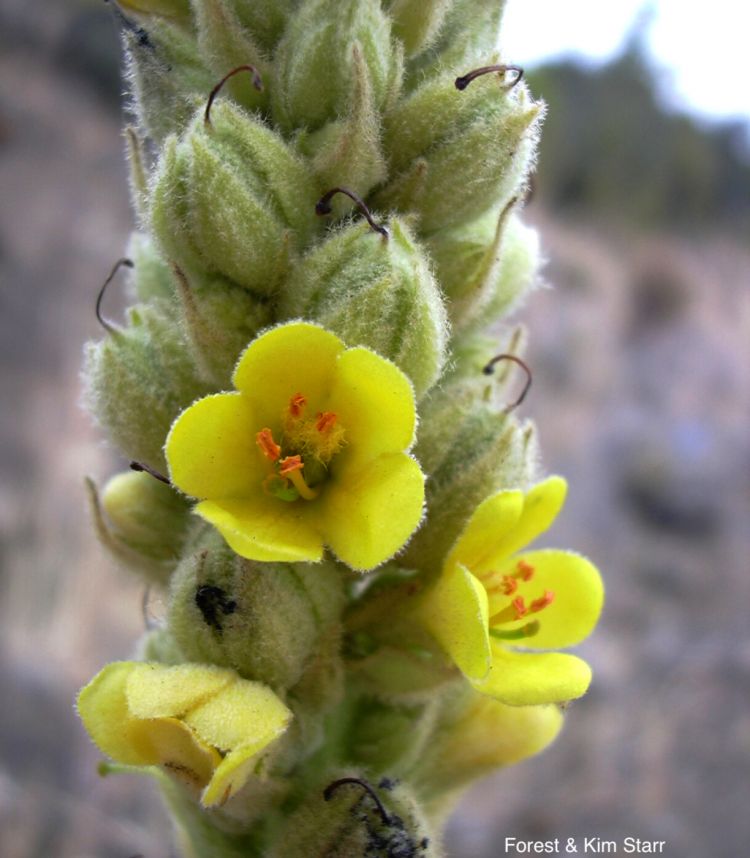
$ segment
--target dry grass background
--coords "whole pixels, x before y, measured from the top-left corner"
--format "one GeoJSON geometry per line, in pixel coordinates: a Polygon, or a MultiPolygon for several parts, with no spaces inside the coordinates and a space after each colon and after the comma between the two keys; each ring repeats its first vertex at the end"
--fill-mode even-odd
{"type": "MultiPolygon", "coordinates": [[[[533,208],[549,257],[547,277],[557,288],[537,292],[519,316],[530,328],[535,385],[523,412],[538,419],[547,469],[570,477],[571,499],[547,544],[576,548],[597,560],[607,580],[608,602],[600,629],[582,649],[596,670],[590,695],[570,708],[568,725],[556,745],[542,756],[491,778],[471,789],[448,829],[451,858],[492,858],[503,854],[503,837],[593,836],[667,839],[667,855],[683,858],[732,858],[747,852],[750,783],[750,527],[750,445],[747,432],[750,409],[750,252],[722,236],[687,239],[617,233],[600,224],[566,223],[533,208]]],[[[81,68],[69,11],[49,3],[38,22],[19,0],[6,0],[0,10],[0,181],[3,205],[0,214],[0,395],[0,854],[5,858],[168,858],[170,851],[168,825],[150,783],[129,776],[98,779],[95,753],[71,710],[74,691],[108,659],[127,657],[142,626],[140,584],[115,569],[95,543],[84,511],[83,474],[103,478],[122,464],[78,407],[81,345],[99,332],[92,313],[97,286],[123,248],[131,225],[118,114],[70,69],[81,68]]]]}

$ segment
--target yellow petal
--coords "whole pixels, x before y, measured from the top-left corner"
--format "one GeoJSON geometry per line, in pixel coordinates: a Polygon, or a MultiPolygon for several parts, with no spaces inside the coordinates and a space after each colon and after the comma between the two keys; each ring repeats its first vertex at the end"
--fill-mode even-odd
{"type": "Polygon", "coordinates": [[[490,555],[483,560],[480,568],[474,571],[484,571],[499,564],[510,555],[529,544],[539,535],[548,529],[558,514],[564,502],[567,490],[567,482],[559,476],[552,476],[531,488],[524,496],[523,510],[515,525],[495,540],[490,555]]]}
{"type": "Polygon", "coordinates": [[[519,522],[524,505],[524,494],[519,490],[504,490],[486,499],[477,507],[448,557],[445,565],[451,565],[457,562],[477,571],[482,565],[482,561],[490,554],[496,556],[497,548],[519,522]]]}
{"type": "Polygon", "coordinates": [[[187,722],[203,740],[229,753],[217,768],[201,799],[204,806],[223,804],[243,786],[255,768],[257,754],[286,730],[292,714],[272,690],[259,683],[243,680],[237,682],[185,717],[187,722]]]}
{"type": "Polygon", "coordinates": [[[130,713],[133,717],[148,719],[180,716],[197,706],[235,681],[237,676],[234,671],[210,665],[186,664],[168,666],[156,663],[139,663],[127,679],[127,700],[130,713]]]}
{"type": "Polygon", "coordinates": [[[291,712],[271,689],[260,683],[242,679],[237,677],[234,682],[185,715],[183,720],[193,729],[203,742],[226,752],[241,746],[256,745],[263,747],[279,735],[287,726],[292,716],[291,712]]]}
{"type": "Polygon", "coordinates": [[[258,490],[268,470],[267,465],[255,444],[255,434],[261,428],[247,400],[239,393],[224,393],[203,398],[184,411],[173,424],[166,442],[166,453],[172,482],[185,493],[197,498],[228,498],[243,497],[258,490]]]}
{"type": "Polygon", "coordinates": [[[584,694],[590,684],[591,672],[587,663],[573,655],[558,653],[531,653],[511,651],[492,641],[492,665],[489,675],[481,681],[471,681],[475,689],[507,704],[521,706],[561,702],[577,698],[584,694]]]}
{"type": "Polygon", "coordinates": [[[380,456],[355,473],[350,470],[338,474],[325,485],[322,500],[324,538],[338,558],[354,569],[369,570],[388,559],[404,545],[421,520],[424,497],[424,477],[416,461],[403,452],[380,456]]]}
{"type": "Polygon", "coordinates": [[[240,555],[253,560],[271,562],[319,561],[322,557],[323,543],[317,524],[317,501],[309,502],[300,500],[290,503],[272,497],[262,496],[244,500],[204,501],[197,505],[194,511],[217,528],[232,549],[240,555]]]}
{"type": "MultiPolygon", "coordinates": [[[[535,568],[533,578],[527,583],[522,583],[518,592],[523,595],[528,605],[533,599],[541,596],[548,590],[555,593],[553,601],[537,614],[527,615],[519,621],[501,626],[504,631],[525,625],[530,620],[538,620],[539,626],[537,633],[521,642],[524,648],[541,649],[555,649],[575,645],[585,639],[595,627],[601,612],[604,596],[603,584],[597,568],[586,558],[573,552],[550,549],[524,553],[513,557],[511,563],[500,569],[501,573],[510,573],[520,560],[535,568]]],[[[490,615],[508,603],[508,596],[490,599],[490,615]]]]}
{"type": "Polygon", "coordinates": [[[439,579],[423,596],[418,608],[419,619],[465,675],[474,680],[480,680],[486,676],[491,666],[491,652],[488,634],[488,608],[486,591],[480,582],[462,565],[457,564],[445,568],[439,579]]]}
{"type": "Polygon", "coordinates": [[[211,780],[206,787],[201,797],[201,802],[205,808],[224,804],[238,792],[252,775],[258,763],[257,754],[265,745],[258,745],[254,743],[239,748],[227,755],[217,767],[211,780]]]}
{"type": "Polygon", "coordinates": [[[253,341],[240,358],[234,374],[234,386],[250,399],[258,418],[257,431],[267,426],[272,429],[280,425],[282,413],[287,409],[290,398],[300,392],[308,399],[308,409],[313,411],[322,410],[333,382],[335,359],[344,349],[344,344],[333,334],[320,327],[307,323],[289,323],[270,330],[253,341]]]}
{"type": "Polygon", "coordinates": [[[178,718],[159,718],[134,721],[130,729],[130,740],[140,755],[152,765],[161,765],[177,779],[201,790],[210,780],[216,767],[221,763],[221,757],[216,750],[201,742],[191,729],[178,718]]]}
{"type": "Polygon", "coordinates": [[[511,765],[540,752],[554,740],[562,727],[563,715],[559,708],[553,705],[537,706],[510,706],[485,695],[477,695],[476,699],[458,723],[452,726],[446,737],[446,748],[441,750],[441,762],[450,764],[448,758],[454,758],[452,763],[458,770],[467,769],[479,772],[502,766],[511,765]]]}
{"type": "Polygon", "coordinates": [[[334,470],[346,467],[358,467],[381,454],[408,450],[413,442],[416,419],[413,389],[407,377],[392,363],[364,347],[350,348],[339,356],[336,366],[335,377],[327,408],[336,413],[346,432],[346,446],[333,463],[334,470]]]}
{"type": "Polygon", "coordinates": [[[132,765],[149,765],[152,761],[131,741],[129,729],[133,722],[127,703],[126,688],[128,678],[133,670],[139,666],[137,662],[116,662],[108,665],[102,670],[80,691],[77,702],[78,711],[85,727],[94,742],[104,754],[122,763],[132,765]]]}

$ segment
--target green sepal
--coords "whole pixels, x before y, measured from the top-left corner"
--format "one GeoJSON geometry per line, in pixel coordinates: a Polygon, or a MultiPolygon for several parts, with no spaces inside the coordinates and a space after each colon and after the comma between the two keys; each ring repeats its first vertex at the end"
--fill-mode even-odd
{"type": "Polygon", "coordinates": [[[392,18],[393,33],[403,44],[407,58],[420,54],[430,46],[436,39],[454,0],[387,0],[385,5],[392,18]]]}
{"type": "Polygon", "coordinates": [[[403,219],[393,218],[387,223],[388,239],[373,231],[367,224],[357,221],[335,231],[296,265],[285,286],[280,301],[279,310],[282,318],[302,318],[317,322],[338,335],[350,346],[364,345],[391,360],[412,380],[418,398],[439,378],[446,358],[447,324],[442,299],[424,254],[403,219]]]}
{"type": "Polygon", "coordinates": [[[83,375],[85,400],[91,412],[125,456],[165,473],[167,466],[163,451],[163,445],[171,425],[178,414],[194,401],[210,392],[210,388],[200,377],[180,327],[155,307],[136,305],[127,312],[127,327],[110,332],[102,341],[89,343],[86,348],[83,375]]]}
{"type": "Polygon", "coordinates": [[[172,272],[182,311],[182,316],[186,332],[194,357],[203,377],[219,390],[231,387],[232,372],[242,351],[261,329],[267,326],[272,320],[271,304],[221,276],[192,275],[176,267],[172,272]]]}
{"type": "Polygon", "coordinates": [[[513,202],[499,212],[492,210],[475,221],[433,233],[427,241],[426,246],[434,263],[437,277],[445,293],[447,309],[455,335],[468,328],[486,327],[516,308],[536,281],[536,272],[540,264],[536,231],[524,225],[512,211],[513,202]]]}
{"type": "MultiPolygon", "coordinates": [[[[239,66],[249,64],[254,66],[264,82],[269,78],[269,68],[263,52],[250,33],[244,26],[231,0],[192,0],[200,53],[204,63],[215,77],[217,82],[233,69],[239,66]]],[[[226,91],[241,105],[250,110],[265,108],[268,98],[267,85],[260,90],[255,87],[249,74],[234,75],[225,85],[226,91]]]]}
{"type": "Polygon", "coordinates": [[[456,75],[466,73],[476,66],[486,65],[490,56],[497,50],[500,26],[506,0],[454,0],[443,21],[437,36],[425,51],[414,57],[407,67],[407,87],[419,86],[426,78],[441,74],[446,68],[456,75]]]}
{"type": "Polygon", "coordinates": [[[165,20],[155,19],[148,22],[146,29],[126,30],[123,35],[126,52],[126,76],[131,87],[138,124],[147,137],[160,146],[170,133],[179,133],[184,129],[194,112],[196,97],[205,99],[216,81],[215,76],[202,63],[195,37],[189,30],[165,20]]]}

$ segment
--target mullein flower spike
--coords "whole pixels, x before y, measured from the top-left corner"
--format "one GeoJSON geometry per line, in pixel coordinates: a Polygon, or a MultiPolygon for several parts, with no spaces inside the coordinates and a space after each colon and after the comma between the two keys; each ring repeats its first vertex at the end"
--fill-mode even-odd
{"type": "Polygon", "coordinates": [[[503,0],[119,0],[111,5],[122,31],[131,118],[125,132],[138,229],[95,301],[102,337],[85,349],[85,402],[131,470],[87,487],[94,528],[104,548],[148,583],[160,620],[149,621],[135,661],[110,663],[79,693],[78,712],[111,771],[139,769],[154,776],[166,800],[185,854],[195,858],[441,858],[440,825],[454,795],[474,778],[539,752],[555,738],[563,720],[559,704],[585,692],[591,673],[581,658],[551,650],[575,644],[593,630],[603,602],[600,575],[588,560],[570,552],[523,549],[550,524],[563,502],[565,483],[541,477],[535,427],[523,418],[526,330],[506,318],[541,280],[538,234],[521,220],[545,105],[532,99],[521,69],[497,51],[503,0]],[[122,280],[132,302],[116,325],[102,308],[106,287],[122,265],[133,268],[122,280]]]}

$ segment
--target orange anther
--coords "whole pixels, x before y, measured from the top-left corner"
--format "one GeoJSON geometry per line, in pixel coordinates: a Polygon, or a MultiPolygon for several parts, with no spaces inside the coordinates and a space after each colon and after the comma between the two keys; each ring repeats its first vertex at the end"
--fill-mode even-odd
{"type": "Polygon", "coordinates": [[[293,417],[300,417],[307,402],[306,398],[303,394],[299,392],[292,396],[289,403],[289,414],[293,417]]]}
{"type": "Polygon", "coordinates": [[[317,415],[316,429],[322,433],[330,431],[335,425],[337,421],[337,415],[333,412],[322,412],[317,415]]]}
{"type": "Polygon", "coordinates": [[[265,428],[256,434],[256,442],[264,456],[274,462],[278,460],[281,450],[280,446],[274,441],[272,433],[269,428],[265,428]]]}
{"type": "Polygon", "coordinates": [[[539,612],[553,602],[555,595],[554,591],[546,590],[543,596],[531,602],[529,608],[532,613],[539,612]]]}
{"type": "Polygon", "coordinates": [[[292,456],[287,456],[279,462],[280,466],[279,473],[281,476],[285,476],[294,472],[301,470],[304,466],[300,455],[294,455],[292,456]]]}
{"type": "Polygon", "coordinates": [[[534,566],[524,560],[520,560],[517,564],[517,571],[521,578],[525,581],[531,580],[535,571],[534,566]]]}
{"type": "Polygon", "coordinates": [[[526,615],[528,611],[522,596],[519,596],[512,601],[512,606],[516,614],[515,619],[519,619],[526,615]]]}
{"type": "Polygon", "coordinates": [[[511,595],[516,592],[518,585],[517,580],[512,577],[508,575],[503,575],[501,585],[502,592],[506,595],[511,595]]]}

